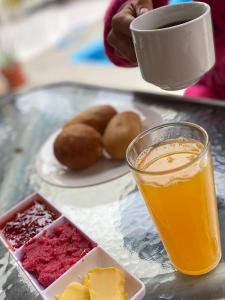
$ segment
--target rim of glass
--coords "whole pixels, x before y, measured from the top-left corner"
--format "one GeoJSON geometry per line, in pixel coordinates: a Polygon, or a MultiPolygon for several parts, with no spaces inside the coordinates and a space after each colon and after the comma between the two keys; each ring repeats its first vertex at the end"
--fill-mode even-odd
{"type": "Polygon", "coordinates": [[[205,129],[195,123],[182,121],[181,122],[177,122],[167,123],[148,129],[142,132],[133,139],[128,146],[126,153],[126,159],[129,166],[135,172],[147,175],[162,175],[171,173],[179,171],[191,165],[195,162],[199,160],[207,151],[209,146],[209,140],[208,135],[205,129]],[[205,142],[203,146],[204,146],[200,153],[192,160],[189,162],[179,167],[166,171],[154,172],[146,171],[136,168],[129,158],[129,154],[133,146],[142,138],[148,134],[159,130],[160,129],[168,127],[174,127],[177,126],[183,126],[195,128],[201,132],[205,138],[205,142]]]}

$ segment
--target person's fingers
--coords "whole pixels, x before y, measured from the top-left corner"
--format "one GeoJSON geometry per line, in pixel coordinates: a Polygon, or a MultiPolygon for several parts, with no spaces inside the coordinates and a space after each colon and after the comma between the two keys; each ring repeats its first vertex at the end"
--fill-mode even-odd
{"type": "Polygon", "coordinates": [[[134,4],[136,12],[137,17],[138,16],[148,11],[153,9],[153,5],[152,0],[137,0],[135,4],[134,4]]]}
{"type": "Polygon", "coordinates": [[[120,11],[112,18],[112,29],[116,32],[124,34],[128,36],[131,36],[130,25],[131,22],[138,16],[147,11],[152,9],[153,7],[152,0],[135,0],[137,1],[132,1],[122,7],[120,11]]]}
{"type": "Polygon", "coordinates": [[[137,62],[135,53],[133,45],[132,39],[122,34],[115,34],[113,30],[112,29],[108,36],[108,43],[114,48],[115,52],[119,54],[119,56],[126,59],[133,64],[137,62]]]}
{"type": "Polygon", "coordinates": [[[112,19],[112,29],[117,33],[121,33],[128,36],[131,36],[130,28],[130,24],[135,18],[135,12],[134,8],[130,3],[129,5],[125,5],[112,19]]]}
{"type": "Polygon", "coordinates": [[[143,13],[147,10],[153,9],[152,0],[132,0],[122,6],[120,10],[112,19],[112,28],[109,34],[107,39],[108,43],[112,46],[117,54],[132,63],[136,63],[137,62],[133,44],[132,39],[130,28],[130,23],[138,16],[143,13]]]}

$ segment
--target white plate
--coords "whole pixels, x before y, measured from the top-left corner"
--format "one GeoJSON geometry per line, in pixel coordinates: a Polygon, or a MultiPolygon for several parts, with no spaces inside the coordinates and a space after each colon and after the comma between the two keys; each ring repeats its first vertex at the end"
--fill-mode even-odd
{"type": "MultiPolygon", "coordinates": [[[[108,158],[106,154],[103,155],[101,159],[92,166],[84,170],[78,171],[73,171],[60,164],[56,159],[53,152],[53,144],[55,139],[59,132],[58,130],[48,138],[41,148],[36,160],[36,168],[37,172],[42,179],[51,184],[56,186],[72,188],[85,187],[100,184],[117,178],[128,173],[129,169],[125,161],[114,161],[108,158]]],[[[143,126],[143,130],[159,125],[163,123],[162,117],[156,111],[145,105],[137,104],[130,106],[115,106],[118,112],[127,111],[133,111],[139,114],[141,118],[143,126]]]]}

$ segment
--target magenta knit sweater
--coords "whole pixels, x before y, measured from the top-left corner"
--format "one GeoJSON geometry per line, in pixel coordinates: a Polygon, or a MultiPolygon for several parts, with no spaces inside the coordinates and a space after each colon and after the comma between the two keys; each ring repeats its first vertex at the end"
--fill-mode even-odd
{"type": "MultiPolygon", "coordinates": [[[[225,0],[206,0],[201,2],[208,3],[211,7],[213,23],[214,31],[215,44],[216,56],[216,63],[214,67],[204,76],[201,79],[197,84],[188,88],[185,93],[187,96],[198,97],[214,98],[221,99],[225,100],[225,0]]],[[[105,14],[104,41],[106,53],[112,62],[118,66],[127,67],[134,67],[129,62],[119,57],[115,54],[114,50],[107,42],[107,38],[108,34],[111,29],[111,22],[112,18],[117,12],[123,3],[128,0],[112,0],[105,14]]],[[[153,0],[153,4],[154,8],[165,5],[169,2],[165,0],[153,0]]]]}

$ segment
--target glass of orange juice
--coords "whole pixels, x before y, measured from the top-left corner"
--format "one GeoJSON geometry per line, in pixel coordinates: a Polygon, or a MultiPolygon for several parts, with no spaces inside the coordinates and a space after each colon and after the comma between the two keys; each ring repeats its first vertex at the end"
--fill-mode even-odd
{"type": "Polygon", "coordinates": [[[165,248],[173,264],[180,272],[191,275],[198,275],[206,273],[215,268],[221,259],[221,252],[217,205],[215,191],[212,161],[210,151],[209,139],[206,131],[198,125],[187,122],[179,122],[175,123],[165,124],[146,131],[137,136],[128,147],[127,152],[127,160],[135,178],[139,189],[158,230],[165,248]]]}

